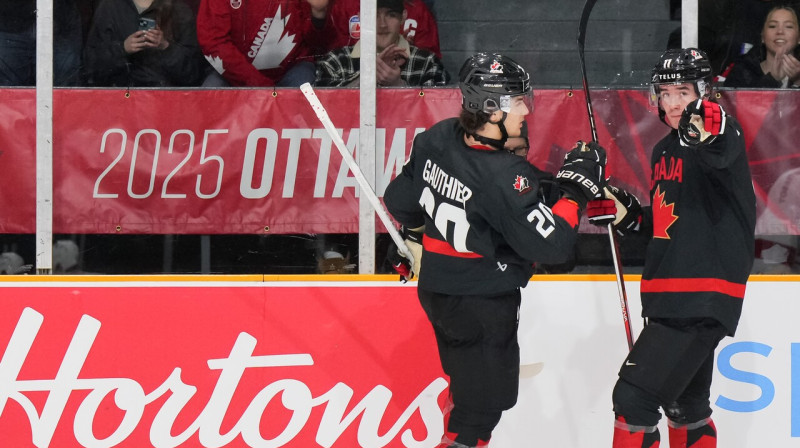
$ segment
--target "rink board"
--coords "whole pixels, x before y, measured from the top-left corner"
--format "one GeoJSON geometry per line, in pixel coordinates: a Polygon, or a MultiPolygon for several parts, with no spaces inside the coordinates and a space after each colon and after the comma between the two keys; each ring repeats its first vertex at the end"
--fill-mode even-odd
{"type": "MultiPolygon", "coordinates": [[[[192,278],[79,278],[32,282],[21,276],[0,283],[0,446],[29,447],[314,447],[433,447],[442,429],[439,407],[447,394],[447,378],[439,367],[433,335],[417,300],[414,284],[402,285],[393,281],[355,281],[356,276],[307,279],[248,276],[192,278]]],[[[611,389],[627,349],[615,282],[608,276],[550,276],[532,282],[523,292],[520,328],[522,364],[542,372],[521,378],[518,406],[504,414],[491,447],[532,446],[587,447],[610,446],[612,430],[611,389]]],[[[760,446],[800,446],[800,338],[796,322],[800,285],[797,277],[754,277],[748,285],[742,322],[736,337],[725,339],[718,350],[712,401],[721,446],[732,448],[760,446]]],[[[638,283],[633,276],[626,282],[635,334],[641,329],[638,283]]]]}

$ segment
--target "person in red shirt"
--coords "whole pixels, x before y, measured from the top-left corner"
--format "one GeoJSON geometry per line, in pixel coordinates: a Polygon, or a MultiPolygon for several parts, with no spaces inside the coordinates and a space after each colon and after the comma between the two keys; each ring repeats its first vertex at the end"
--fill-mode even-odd
{"type": "Polygon", "coordinates": [[[329,0],[202,0],[197,15],[197,38],[205,58],[215,70],[204,81],[203,86],[209,87],[232,86],[265,86],[296,87],[306,82],[314,83],[315,74],[314,55],[322,53],[325,23],[329,0]]]}
{"type": "MultiPolygon", "coordinates": [[[[405,8],[407,15],[402,32],[403,36],[411,45],[434,53],[437,57],[442,58],[439,44],[438,27],[434,16],[422,0],[405,0],[405,8]]],[[[354,45],[360,38],[360,21],[359,17],[360,5],[360,0],[331,0],[328,24],[326,44],[328,50],[354,45]]]]}

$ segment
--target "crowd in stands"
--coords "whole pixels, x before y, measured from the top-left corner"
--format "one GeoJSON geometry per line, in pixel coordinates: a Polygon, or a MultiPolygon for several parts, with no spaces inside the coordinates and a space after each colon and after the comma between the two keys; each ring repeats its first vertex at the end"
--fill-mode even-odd
{"type": "MultiPolygon", "coordinates": [[[[360,26],[360,0],[54,0],[54,86],[126,87],[296,87],[306,82],[327,86],[346,85],[358,77],[360,26]],[[338,82],[336,77],[347,77],[346,82],[338,82]],[[335,61],[341,62],[335,68],[330,65],[335,61]]],[[[377,34],[382,72],[378,84],[387,86],[404,85],[441,86],[450,80],[441,62],[437,24],[429,7],[433,1],[413,0],[397,0],[378,4],[378,17],[381,28],[377,34]]],[[[36,82],[36,0],[0,3],[0,86],[34,86],[36,82]]]]}
{"type": "MultiPolygon", "coordinates": [[[[296,87],[306,82],[321,86],[358,86],[359,75],[361,25],[359,0],[54,0],[53,81],[56,86],[133,87],[296,87]]],[[[797,7],[800,0],[699,0],[699,47],[709,54],[718,83],[727,87],[794,88],[800,83],[800,51],[798,46],[797,7]]],[[[389,0],[377,3],[378,84],[382,86],[440,86],[450,84],[451,78],[442,65],[438,26],[432,10],[433,0],[389,0]]],[[[32,86],[36,84],[36,0],[0,1],[0,86],[32,86]]],[[[666,47],[680,47],[680,29],[672,33],[666,47]]],[[[679,14],[679,5],[673,0],[670,14],[679,14]]]]}

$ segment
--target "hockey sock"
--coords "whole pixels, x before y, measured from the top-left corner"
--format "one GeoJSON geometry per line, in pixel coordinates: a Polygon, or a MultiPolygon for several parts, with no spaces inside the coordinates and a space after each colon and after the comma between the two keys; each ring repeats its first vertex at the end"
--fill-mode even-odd
{"type": "Polygon", "coordinates": [[[711,418],[707,418],[697,422],[688,424],[681,424],[668,420],[669,432],[669,444],[670,448],[716,448],[717,435],[715,426],[711,418]]]}
{"type": "Polygon", "coordinates": [[[489,440],[485,441],[478,438],[477,444],[472,446],[463,444],[456,441],[458,434],[452,433],[446,430],[445,433],[441,440],[440,444],[435,448],[488,448],[489,444],[489,440]]]}
{"type": "Polygon", "coordinates": [[[660,434],[657,426],[646,426],[630,425],[626,423],[625,418],[621,416],[617,416],[615,420],[613,441],[612,448],[658,448],[660,444],[660,434]]]}
{"type": "Polygon", "coordinates": [[[476,446],[470,446],[459,443],[451,440],[446,442],[443,437],[443,441],[435,448],[488,448],[488,441],[479,440],[476,446]]]}

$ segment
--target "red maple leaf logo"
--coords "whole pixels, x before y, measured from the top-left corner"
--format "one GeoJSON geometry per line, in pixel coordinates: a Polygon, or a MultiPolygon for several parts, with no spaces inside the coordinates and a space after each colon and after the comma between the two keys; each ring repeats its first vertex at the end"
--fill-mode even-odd
{"type": "Polygon", "coordinates": [[[660,186],[658,186],[653,197],[653,238],[671,239],[667,229],[678,220],[678,216],[674,214],[674,203],[667,204],[664,200],[665,192],[663,194],[660,190],[660,186]]]}

